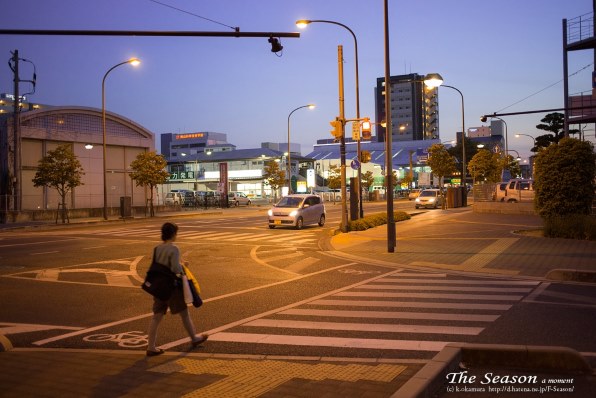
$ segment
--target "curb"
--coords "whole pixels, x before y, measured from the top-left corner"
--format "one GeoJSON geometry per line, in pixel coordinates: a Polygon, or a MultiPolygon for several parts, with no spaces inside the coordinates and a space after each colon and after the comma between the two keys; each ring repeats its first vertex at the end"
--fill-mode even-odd
{"type": "Polygon", "coordinates": [[[4,352],[12,350],[13,348],[12,344],[9,339],[5,337],[6,336],[0,334],[0,352],[4,352]]]}
{"type": "Polygon", "coordinates": [[[475,367],[492,366],[507,367],[526,370],[571,372],[589,374],[593,372],[587,361],[575,350],[565,347],[511,345],[468,344],[451,343],[446,345],[444,349],[440,352],[398,390],[390,398],[431,398],[444,385],[447,373],[461,370],[460,364],[465,364],[465,367],[475,367]]]}
{"type": "Polygon", "coordinates": [[[588,283],[596,283],[596,271],[587,270],[565,269],[554,269],[549,271],[545,278],[550,280],[563,281],[585,282],[588,283]]]}

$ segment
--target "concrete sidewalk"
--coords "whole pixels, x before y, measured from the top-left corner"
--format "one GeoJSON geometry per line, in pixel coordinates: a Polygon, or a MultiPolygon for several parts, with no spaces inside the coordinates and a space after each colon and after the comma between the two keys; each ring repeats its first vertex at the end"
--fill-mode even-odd
{"type": "MultiPolygon", "coordinates": [[[[450,345],[424,366],[420,362],[382,359],[213,355],[196,352],[168,352],[161,356],[147,358],[141,350],[130,351],[59,349],[13,348],[9,340],[0,335],[0,397],[107,397],[126,396],[130,397],[175,396],[222,398],[235,397],[294,397],[298,398],[329,397],[423,397],[440,396],[439,388],[445,393],[445,375],[451,371],[459,371],[462,361],[474,365],[486,365],[506,371],[512,366],[520,364],[520,358],[529,358],[524,374],[540,374],[546,370],[554,371],[553,376],[560,377],[570,371],[581,383],[577,384],[577,393],[565,396],[587,396],[582,393],[596,391],[596,378],[584,359],[573,350],[555,347],[450,345]]],[[[386,226],[333,236],[328,243],[333,255],[351,260],[394,267],[403,267],[433,271],[444,270],[494,276],[546,278],[556,274],[561,267],[572,271],[558,273],[566,276],[582,271],[589,275],[595,272],[596,245],[592,242],[540,238],[535,231],[541,228],[542,220],[535,216],[516,216],[474,213],[468,209],[422,212],[396,226],[397,242],[395,253],[388,253],[386,226]]],[[[161,213],[166,217],[179,217],[182,213],[161,213]]],[[[207,212],[181,212],[192,217],[207,212]]],[[[103,222],[103,219],[87,219],[76,222],[103,222]]]]}

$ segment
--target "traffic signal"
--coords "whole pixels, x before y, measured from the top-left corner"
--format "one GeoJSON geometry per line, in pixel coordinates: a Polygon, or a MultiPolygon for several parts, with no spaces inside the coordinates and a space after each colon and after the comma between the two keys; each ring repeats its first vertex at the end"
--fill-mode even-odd
{"type": "Polygon", "coordinates": [[[368,163],[371,159],[371,154],[369,151],[363,150],[360,154],[360,159],[361,163],[368,163]]]}
{"type": "Polygon", "coordinates": [[[268,39],[268,41],[271,45],[271,52],[276,53],[277,53],[283,50],[283,47],[280,42],[279,38],[276,38],[272,36],[268,39]]]}
{"type": "Polygon", "coordinates": [[[362,123],[362,139],[365,140],[370,140],[371,138],[371,123],[369,118],[364,118],[363,122],[362,123]]]}
{"type": "Polygon", "coordinates": [[[336,118],[336,119],[330,122],[330,123],[333,128],[330,133],[337,139],[341,139],[341,138],[343,134],[342,121],[336,118]]]}

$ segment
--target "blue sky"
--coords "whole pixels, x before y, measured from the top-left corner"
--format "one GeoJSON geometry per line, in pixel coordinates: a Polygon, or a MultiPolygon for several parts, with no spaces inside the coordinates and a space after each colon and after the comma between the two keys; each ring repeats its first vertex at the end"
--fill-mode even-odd
{"type": "MultiPolygon", "coordinates": [[[[291,141],[301,143],[303,155],[309,152],[318,138],[331,138],[329,121],[338,116],[337,44],[344,46],[345,106],[347,117],[355,117],[354,54],[352,37],[345,29],[320,22],[300,31],[294,23],[298,18],[332,20],[348,25],[358,37],[361,115],[374,118],[374,88],[377,78],[384,76],[383,0],[255,0],[162,0],[158,1],[222,23],[214,23],[147,0],[33,0],[18,2],[3,0],[0,26],[4,29],[192,30],[203,31],[233,31],[226,25],[247,31],[301,32],[301,37],[282,39],[283,56],[272,54],[266,38],[201,38],[0,36],[0,61],[11,58],[10,50],[18,49],[21,57],[32,61],[37,67],[37,91],[29,100],[45,104],[101,107],[101,81],[107,69],[134,56],[143,60],[138,69],[125,65],[111,72],[106,83],[106,108],[135,121],[155,133],[210,131],[228,133],[228,140],[241,148],[259,147],[261,142],[286,142],[288,115],[294,108],[314,102],[317,109],[296,111],[291,118],[291,141]]],[[[570,19],[592,12],[591,0],[433,0],[419,1],[389,0],[390,22],[391,74],[438,72],[447,84],[461,89],[465,99],[466,128],[481,126],[480,115],[498,111],[513,112],[563,107],[562,18],[570,19]]],[[[461,128],[460,97],[454,90],[440,89],[440,136],[443,141],[452,140],[461,128]]],[[[590,90],[594,58],[591,51],[570,53],[569,65],[570,79],[570,94],[590,90]]],[[[509,147],[527,155],[532,140],[513,137],[516,132],[538,136],[536,126],[544,114],[508,117],[509,147]]],[[[0,92],[12,93],[12,74],[6,62],[0,62],[0,92]]],[[[31,77],[31,67],[22,63],[21,80],[31,77]]],[[[592,125],[587,133],[594,137],[592,125]]]]}

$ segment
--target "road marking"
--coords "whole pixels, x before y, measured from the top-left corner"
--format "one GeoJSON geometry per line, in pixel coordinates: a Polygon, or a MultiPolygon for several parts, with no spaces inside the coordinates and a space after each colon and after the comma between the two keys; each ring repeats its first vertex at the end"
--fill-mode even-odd
{"type": "Polygon", "coordinates": [[[50,251],[46,252],[41,252],[29,253],[29,255],[33,256],[37,255],[41,255],[50,254],[59,253],[59,251],[50,251]]]}
{"type": "Polygon", "coordinates": [[[432,351],[439,352],[450,342],[414,340],[372,339],[306,336],[276,335],[220,332],[214,335],[210,335],[210,341],[231,342],[239,342],[255,344],[273,344],[282,345],[305,346],[331,347],[344,348],[348,347],[364,349],[397,350],[432,351]]]}
{"type": "MultiPolygon", "coordinates": [[[[355,287],[359,285],[368,283],[377,279],[400,271],[399,270],[394,270],[372,278],[328,292],[293,303],[286,306],[271,310],[258,314],[224,325],[215,328],[205,332],[210,335],[210,339],[215,333],[219,333],[223,331],[243,324],[250,321],[262,318],[266,316],[271,315],[284,310],[294,308],[307,303],[311,301],[320,299],[355,287]]],[[[314,275],[336,270],[337,269],[354,265],[353,263],[349,263],[343,265],[319,271],[309,274],[300,276],[287,281],[277,282],[270,285],[277,285],[314,275]]],[[[182,344],[186,343],[191,340],[187,337],[159,346],[166,349],[182,344]]],[[[256,290],[260,288],[248,289],[251,290],[256,290]]],[[[236,295],[235,293],[227,295],[236,295]]]]}
{"type": "MultiPolygon", "coordinates": [[[[31,344],[38,345],[38,346],[76,336],[89,333],[94,331],[108,328],[146,318],[153,317],[153,312],[136,316],[88,328],[75,332],[37,341],[31,344]]],[[[205,299],[204,303],[215,301],[271,287],[289,283],[323,273],[334,271],[337,269],[354,265],[354,263],[348,263],[327,269],[299,276],[282,281],[272,283],[222,295],[216,297],[205,299]]],[[[169,344],[166,346],[172,347],[189,341],[189,338],[185,338],[169,344]]]]}
{"type": "Polygon", "coordinates": [[[378,311],[357,311],[335,310],[298,309],[297,309],[284,310],[279,314],[286,315],[317,316],[326,317],[345,317],[389,319],[418,319],[457,321],[482,322],[492,322],[499,318],[499,315],[466,314],[442,313],[408,312],[378,311]]]}
{"type": "Polygon", "coordinates": [[[513,306],[505,304],[462,303],[460,302],[451,303],[447,302],[427,302],[383,300],[384,301],[370,300],[349,300],[343,299],[339,300],[327,299],[313,301],[313,302],[309,304],[324,306],[346,306],[369,307],[387,307],[410,308],[425,308],[442,309],[485,310],[506,311],[508,310],[513,306]]]}
{"type": "Polygon", "coordinates": [[[68,238],[66,239],[52,240],[48,241],[34,242],[18,243],[10,244],[0,245],[0,247],[7,247],[22,246],[35,245],[52,243],[57,242],[64,242],[74,240],[79,240],[79,238],[68,238]]]}
{"type": "Polygon", "coordinates": [[[522,300],[523,296],[493,295],[477,295],[455,294],[418,293],[397,293],[375,292],[344,292],[334,295],[341,297],[376,297],[399,298],[411,298],[434,299],[444,299],[471,300],[475,301],[480,300],[493,300],[516,301],[522,300]]]}
{"type": "Polygon", "coordinates": [[[369,285],[361,286],[360,289],[381,290],[405,290],[428,291],[452,291],[471,292],[475,291],[480,292],[525,293],[532,291],[532,288],[519,288],[497,287],[462,286],[437,286],[415,285],[378,285],[369,285]]]}
{"type": "Polygon", "coordinates": [[[138,274],[137,267],[144,256],[139,256],[133,259],[123,259],[111,260],[82,264],[78,264],[70,266],[20,272],[8,275],[2,275],[6,277],[24,279],[33,279],[46,282],[65,283],[100,286],[125,287],[137,287],[144,281],[138,274]],[[69,274],[98,274],[103,275],[106,279],[106,283],[89,282],[68,280],[66,276],[69,274]],[[102,264],[121,265],[126,266],[126,270],[116,270],[90,266],[102,264]],[[137,280],[138,284],[133,283],[137,280]]]}
{"type": "MultiPolygon", "coordinates": [[[[415,279],[410,279],[398,277],[396,278],[384,278],[375,282],[396,282],[409,283],[432,284],[448,284],[453,285],[457,284],[474,285],[522,285],[535,286],[539,284],[539,281],[526,281],[504,280],[472,280],[442,279],[414,278],[415,279]]],[[[435,278],[438,276],[432,275],[429,277],[435,278]]],[[[396,275],[401,277],[401,274],[396,275]]]]}
{"type": "Polygon", "coordinates": [[[322,260],[312,257],[307,257],[292,264],[287,267],[285,267],[286,270],[294,272],[300,272],[312,265],[322,260]]]}
{"type": "Polygon", "coordinates": [[[0,322],[0,335],[10,335],[24,333],[35,332],[49,330],[61,329],[66,330],[79,330],[83,328],[79,327],[64,326],[54,325],[33,324],[17,323],[12,323],[0,322]]]}
{"type": "Polygon", "coordinates": [[[484,327],[458,327],[443,325],[436,326],[422,325],[413,325],[365,323],[322,322],[272,319],[258,319],[242,325],[244,327],[264,327],[290,329],[324,330],[345,331],[370,332],[403,333],[445,334],[456,335],[477,335],[481,333],[484,327]]]}

